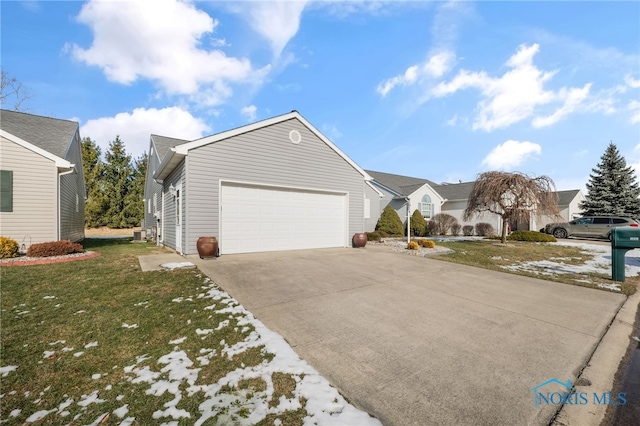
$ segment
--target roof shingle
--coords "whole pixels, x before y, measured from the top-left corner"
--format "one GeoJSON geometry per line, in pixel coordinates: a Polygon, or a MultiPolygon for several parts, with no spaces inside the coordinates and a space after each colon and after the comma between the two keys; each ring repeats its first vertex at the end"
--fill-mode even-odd
{"type": "Polygon", "coordinates": [[[79,126],[77,122],[35,115],[2,109],[0,112],[0,128],[17,137],[63,159],[66,158],[67,151],[72,141],[79,126]]]}

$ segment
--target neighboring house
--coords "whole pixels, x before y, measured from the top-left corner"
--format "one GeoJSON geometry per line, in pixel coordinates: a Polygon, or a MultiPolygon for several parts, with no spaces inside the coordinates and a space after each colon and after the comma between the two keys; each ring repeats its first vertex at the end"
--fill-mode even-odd
{"type": "Polygon", "coordinates": [[[557,217],[546,215],[538,216],[536,221],[537,229],[543,229],[548,223],[563,222],[568,222],[583,215],[583,211],[580,207],[581,202],[585,201],[585,197],[581,190],[566,190],[557,192],[558,198],[558,203],[559,217],[557,217]]]}
{"type": "Polygon", "coordinates": [[[5,110],[0,110],[0,181],[1,188],[0,205],[0,235],[16,240],[24,252],[31,244],[59,240],[81,241],[84,237],[84,206],[86,193],[82,162],[81,145],[78,123],[70,121],[5,110]]]}
{"type": "Polygon", "coordinates": [[[145,181],[144,197],[143,201],[144,205],[144,219],[142,229],[146,231],[146,236],[160,243],[162,242],[162,236],[161,232],[162,228],[161,220],[162,202],[162,185],[154,180],[153,176],[159,168],[162,160],[171,148],[190,141],[155,135],[151,135],[150,140],[148,160],[145,181]]]}
{"type": "Polygon", "coordinates": [[[440,212],[445,199],[433,189],[438,185],[429,180],[367,170],[366,172],[374,179],[372,183],[383,195],[380,201],[380,211],[384,210],[387,205],[391,204],[406,225],[407,215],[411,215],[417,208],[426,220],[430,219],[440,212]]]}
{"type": "MultiPolygon", "coordinates": [[[[363,231],[378,219],[381,193],[368,183],[372,178],[297,112],[293,112],[185,143],[176,143],[163,157],[153,177],[162,187],[160,214],[160,232],[163,244],[185,254],[197,254],[196,242],[200,236],[213,236],[218,239],[221,254],[351,246],[352,234],[363,231]]],[[[156,149],[160,148],[154,136],[156,149]]]]}
{"type": "MultiPolygon", "coordinates": [[[[472,225],[482,222],[491,224],[497,232],[502,227],[502,219],[497,215],[490,213],[476,215],[468,221],[463,221],[463,213],[466,207],[475,182],[469,182],[437,184],[430,180],[372,171],[365,171],[374,178],[372,184],[381,190],[384,195],[381,200],[380,211],[390,203],[406,225],[408,200],[410,210],[409,214],[418,209],[427,221],[439,213],[446,213],[456,218],[461,226],[472,225]]],[[[566,220],[570,220],[580,215],[581,211],[578,206],[580,201],[584,200],[584,196],[580,190],[557,191],[560,214],[566,220]]],[[[546,215],[542,216],[532,214],[529,221],[510,224],[512,230],[537,230],[550,222],[558,222],[558,218],[546,215]]]]}

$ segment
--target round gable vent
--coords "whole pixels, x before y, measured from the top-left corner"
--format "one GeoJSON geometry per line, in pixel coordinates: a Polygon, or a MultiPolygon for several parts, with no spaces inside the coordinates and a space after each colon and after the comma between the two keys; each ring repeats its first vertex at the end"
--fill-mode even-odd
{"type": "Polygon", "coordinates": [[[291,130],[289,133],[289,138],[291,142],[295,144],[299,144],[301,140],[301,134],[296,130],[291,130]]]}

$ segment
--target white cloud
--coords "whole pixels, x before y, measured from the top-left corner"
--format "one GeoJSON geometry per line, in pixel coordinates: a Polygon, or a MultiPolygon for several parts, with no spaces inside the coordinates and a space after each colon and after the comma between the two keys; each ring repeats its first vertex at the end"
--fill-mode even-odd
{"type": "Polygon", "coordinates": [[[634,124],[640,123],[640,101],[635,100],[631,100],[628,105],[628,109],[631,113],[631,117],[630,121],[633,125],[634,124]]]}
{"type": "Polygon", "coordinates": [[[249,106],[243,107],[240,112],[247,120],[247,121],[252,122],[256,120],[256,114],[257,108],[254,104],[249,106]]]}
{"type": "Polygon", "coordinates": [[[628,161],[628,166],[632,167],[635,171],[636,175],[636,180],[637,178],[640,182],[640,144],[639,144],[634,147],[632,155],[635,161],[628,161]]]}
{"type": "MultiPolygon", "coordinates": [[[[552,78],[557,71],[544,72],[536,67],[533,63],[533,57],[539,52],[539,44],[534,44],[530,46],[521,45],[518,50],[506,63],[510,70],[498,78],[489,77],[485,71],[475,72],[462,70],[449,82],[443,82],[436,86],[432,92],[434,96],[442,97],[467,88],[475,88],[480,90],[483,98],[478,104],[479,112],[473,123],[473,129],[480,129],[488,131],[506,127],[529,117],[533,114],[536,107],[553,102],[565,101],[570,94],[574,96],[573,100],[578,99],[577,92],[572,89],[563,89],[556,93],[544,89],[544,84],[552,78]]],[[[577,106],[570,103],[566,109],[577,106]]]]}
{"type": "Polygon", "coordinates": [[[482,163],[484,165],[491,169],[502,170],[513,170],[513,168],[521,164],[532,155],[541,153],[541,145],[527,141],[506,140],[504,143],[497,146],[485,157],[482,163]]]}
{"type": "Polygon", "coordinates": [[[119,113],[112,117],[105,117],[89,120],[81,126],[80,133],[82,137],[91,137],[101,148],[104,155],[110,143],[119,135],[121,140],[125,143],[126,150],[133,158],[137,158],[148,149],[150,135],[154,134],[188,140],[198,139],[206,132],[211,131],[210,127],[203,121],[193,116],[187,111],[177,107],[171,107],[162,109],[150,109],[140,108],[134,109],[132,113],[125,112],[119,113]]]}
{"type": "Polygon", "coordinates": [[[625,78],[625,82],[629,87],[634,88],[640,88],[640,79],[634,79],[631,75],[627,75],[625,78]]]}
{"type": "Polygon", "coordinates": [[[296,34],[299,28],[302,13],[308,2],[305,0],[297,0],[295,1],[267,1],[243,2],[233,5],[232,10],[238,13],[247,19],[253,30],[262,36],[269,42],[275,57],[279,57],[285,47],[288,43],[296,34]]]}
{"type": "MultiPolygon", "coordinates": [[[[76,19],[91,28],[94,36],[92,45],[86,49],[74,44],[68,47],[74,58],[87,64],[100,67],[109,80],[123,84],[132,84],[141,77],[155,82],[169,94],[192,95],[204,93],[193,98],[210,106],[224,102],[232,94],[231,83],[260,82],[269,68],[254,70],[249,59],[229,57],[220,49],[205,49],[201,45],[204,36],[214,32],[218,22],[202,11],[197,9],[193,3],[174,0],[142,1],[137,2],[123,1],[91,1],[85,4],[76,19]]],[[[214,39],[213,45],[221,47],[220,40],[214,39]]]]}
{"type": "Polygon", "coordinates": [[[445,74],[452,66],[455,61],[455,55],[450,51],[442,51],[433,55],[427,60],[421,64],[417,64],[409,67],[404,73],[388,79],[380,83],[376,89],[379,94],[384,97],[397,86],[402,86],[411,85],[422,79],[427,78],[433,79],[438,78],[445,74]]]}
{"type": "Polygon", "coordinates": [[[581,88],[572,88],[568,90],[563,88],[558,95],[559,98],[564,99],[564,104],[552,114],[544,117],[536,117],[532,123],[535,128],[545,127],[556,123],[565,117],[577,110],[589,95],[591,85],[590,83],[581,88]]]}
{"type": "Polygon", "coordinates": [[[329,124],[324,124],[322,127],[322,133],[326,136],[332,141],[334,141],[338,139],[344,135],[340,132],[340,131],[335,125],[329,124]]]}

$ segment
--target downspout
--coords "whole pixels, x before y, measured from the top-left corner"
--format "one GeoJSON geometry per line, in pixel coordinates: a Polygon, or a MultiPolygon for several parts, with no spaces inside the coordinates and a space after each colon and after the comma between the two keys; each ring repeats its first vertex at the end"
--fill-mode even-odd
{"type": "Polygon", "coordinates": [[[58,174],[57,196],[56,198],[58,215],[57,220],[57,231],[56,240],[60,241],[61,237],[61,204],[60,200],[61,192],[61,177],[67,175],[75,173],[75,168],[71,168],[73,169],[58,174]]]}

